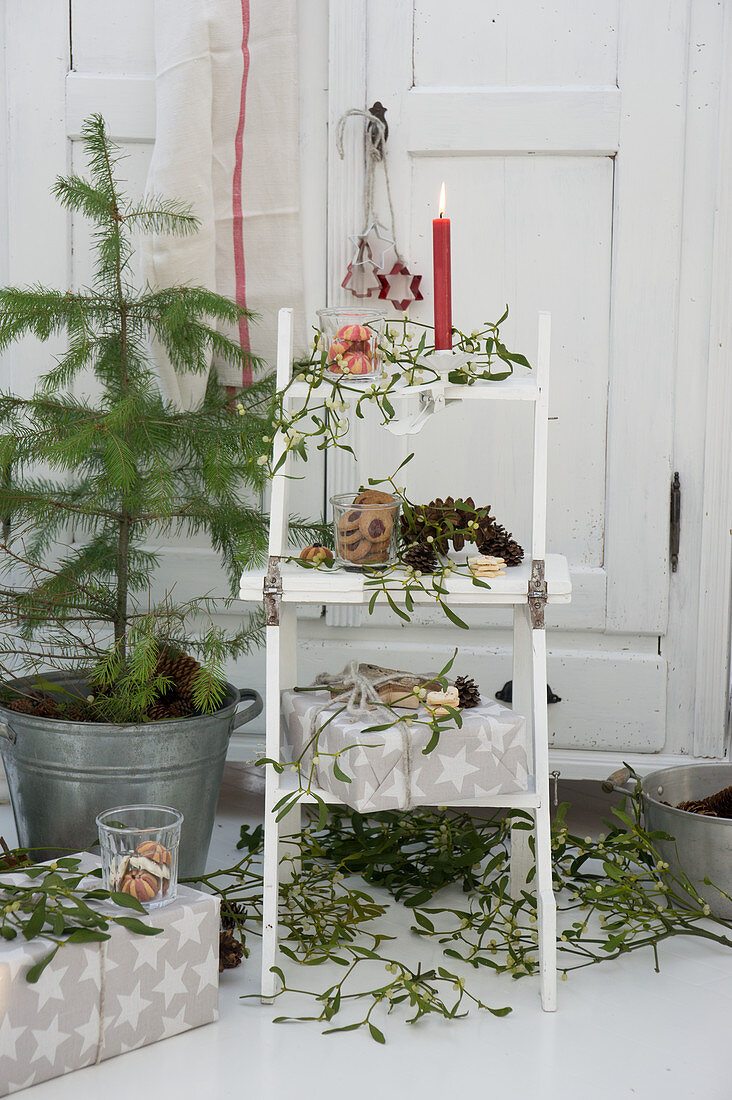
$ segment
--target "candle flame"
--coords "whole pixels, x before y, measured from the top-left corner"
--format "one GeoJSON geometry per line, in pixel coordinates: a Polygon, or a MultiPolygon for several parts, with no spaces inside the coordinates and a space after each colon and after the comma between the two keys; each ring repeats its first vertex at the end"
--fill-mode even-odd
{"type": "Polygon", "coordinates": [[[445,183],[443,182],[441,186],[440,196],[439,201],[439,216],[440,218],[444,217],[446,206],[446,192],[445,183]]]}

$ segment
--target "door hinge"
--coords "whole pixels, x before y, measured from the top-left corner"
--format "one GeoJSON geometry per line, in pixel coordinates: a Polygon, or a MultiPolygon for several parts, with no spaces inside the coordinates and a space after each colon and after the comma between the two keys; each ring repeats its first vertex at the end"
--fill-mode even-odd
{"type": "Polygon", "coordinates": [[[531,565],[531,573],[528,588],[528,600],[532,629],[544,629],[544,612],[547,601],[547,585],[545,577],[545,564],[543,559],[534,559],[531,565]]]}
{"type": "Polygon", "coordinates": [[[263,598],[266,626],[278,626],[280,618],[280,606],[282,594],[282,581],[280,569],[280,558],[276,556],[270,556],[268,562],[268,572],[264,578],[263,585],[263,598]]]}
{"type": "Polygon", "coordinates": [[[669,551],[671,570],[674,574],[678,568],[680,539],[681,503],[681,488],[678,470],[673,476],[670,492],[670,520],[669,551]]]}

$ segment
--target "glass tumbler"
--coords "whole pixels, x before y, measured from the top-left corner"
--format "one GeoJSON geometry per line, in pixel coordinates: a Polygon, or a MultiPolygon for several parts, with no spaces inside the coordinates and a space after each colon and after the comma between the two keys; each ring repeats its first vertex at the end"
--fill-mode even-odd
{"type": "Polygon", "coordinates": [[[334,543],[337,563],[351,571],[359,571],[367,567],[384,567],[395,563],[397,559],[400,502],[389,494],[371,490],[338,494],[330,498],[333,512],[334,543]]]}
{"type": "Polygon", "coordinates": [[[104,888],[114,892],[126,893],[140,901],[146,909],[155,909],[174,899],[177,894],[178,852],[183,814],[170,807],[146,805],[133,805],[112,808],[100,813],[96,819],[100,842],[104,888]]]}
{"type": "Polygon", "coordinates": [[[379,347],[383,334],[386,312],[382,310],[359,308],[334,308],[318,310],[326,355],[326,373],[350,379],[373,379],[381,374],[381,357],[379,347]]]}

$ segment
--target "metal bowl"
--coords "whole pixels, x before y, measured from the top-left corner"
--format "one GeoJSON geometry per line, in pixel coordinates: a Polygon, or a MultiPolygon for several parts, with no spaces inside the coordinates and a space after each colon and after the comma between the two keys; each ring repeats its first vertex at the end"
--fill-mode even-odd
{"type": "MultiPolygon", "coordinates": [[[[677,809],[678,802],[705,798],[732,784],[732,763],[717,763],[671,766],[649,773],[641,780],[642,802],[645,827],[649,832],[662,831],[675,839],[669,841],[659,840],[654,842],[662,859],[669,863],[672,873],[684,872],[700,896],[708,903],[713,914],[723,919],[732,919],[732,899],[724,894],[732,895],[732,819],[711,817],[677,809]],[[704,883],[706,877],[712,885],[704,883]]],[[[603,785],[605,789],[631,793],[630,774],[626,768],[616,773],[603,785]]]]}

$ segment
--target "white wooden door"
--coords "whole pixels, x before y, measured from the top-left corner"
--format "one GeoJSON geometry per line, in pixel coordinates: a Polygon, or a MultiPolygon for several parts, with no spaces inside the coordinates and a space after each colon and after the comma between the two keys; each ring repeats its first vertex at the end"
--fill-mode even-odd
{"type": "MultiPolygon", "coordinates": [[[[730,9],[712,0],[554,0],[518,0],[490,5],[477,0],[300,0],[300,37],[305,275],[311,311],[327,297],[337,302],[352,232],[359,228],[359,163],[334,152],[335,123],[344,110],[380,99],[388,108],[390,157],[400,243],[409,263],[425,275],[423,316],[430,316],[430,224],[441,180],[446,180],[453,231],[455,320],[465,328],[512,305],[507,338],[532,358],[537,309],[552,310],[554,336],[549,530],[550,548],[570,554],[576,595],[570,609],[554,616],[549,680],[564,702],[549,709],[555,745],[631,750],[722,753],[729,601],[717,598],[729,553],[729,525],[717,502],[726,485],[729,389],[724,389],[728,237],[715,232],[714,212],[728,197],[730,89],[718,122],[719,74],[732,46],[730,9]],[[680,571],[671,578],[668,563],[668,493],[672,470],[680,469],[684,493],[680,571]],[[706,391],[710,308],[714,317],[715,383],[706,391]]],[[[141,188],[154,135],[154,51],[151,0],[0,0],[5,81],[0,83],[2,140],[7,155],[0,173],[1,279],[64,286],[84,279],[83,238],[49,196],[54,175],[78,166],[78,132],[85,114],[100,109],[125,150],[131,188],[141,188]]],[[[479,424],[448,414],[419,440],[427,456],[409,477],[414,497],[459,491],[478,494],[522,540],[528,515],[515,490],[525,477],[527,458],[518,421],[479,424]]],[[[356,655],[423,666],[426,655],[446,652],[457,640],[437,616],[403,629],[380,615],[357,628],[320,619],[303,625],[303,677],[356,655]]],[[[496,617],[457,639],[464,647],[463,664],[491,691],[511,676],[506,624],[496,617]]],[[[31,343],[1,360],[2,382],[26,393],[43,364],[31,343]]],[[[202,572],[197,548],[169,547],[167,569],[193,591],[202,572]]],[[[374,436],[364,435],[360,477],[391,462],[374,436]]],[[[259,687],[264,663],[255,658],[237,673],[259,687]]],[[[316,508],[323,490],[315,477],[309,502],[316,508]]]]}
{"type": "MultiPolygon", "coordinates": [[[[553,321],[548,547],[571,558],[575,597],[571,608],[554,612],[549,680],[563,702],[551,708],[552,742],[556,747],[654,752],[692,749],[696,573],[690,561],[672,593],[669,563],[669,488],[678,453],[684,453],[685,518],[692,525],[701,505],[694,486],[703,477],[701,448],[689,444],[693,425],[700,426],[696,396],[683,391],[675,405],[678,345],[689,356],[692,332],[702,341],[690,354],[705,387],[707,334],[699,326],[685,281],[697,278],[696,293],[708,302],[708,283],[700,265],[712,261],[708,208],[696,206],[685,225],[685,180],[712,210],[719,8],[711,3],[559,0],[551,5],[532,0],[490,4],[477,0],[365,0],[355,3],[331,3],[331,123],[346,107],[381,101],[387,108],[389,160],[400,246],[412,270],[424,274],[425,301],[411,311],[416,318],[431,317],[431,231],[440,185],[446,181],[453,242],[453,319],[468,331],[512,305],[506,331],[509,345],[533,357],[538,309],[550,309],[553,321]],[[364,43],[363,58],[342,62],[346,43],[364,43]]],[[[529,528],[528,500],[520,498],[531,460],[520,412],[477,423],[453,408],[426,426],[405,480],[413,500],[470,492],[523,540],[529,528]]],[[[464,661],[492,690],[510,675],[504,622],[475,618],[464,661]],[[493,655],[487,663],[480,654],[483,643],[493,655]]],[[[352,647],[373,654],[445,647],[433,615],[431,633],[390,628],[386,618],[363,624],[352,647]]],[[[331,296],[336,296],[346,247],[344,221],[359,219],[357,196],[350,209],[331,208],[331,296]]],[[[364,432],[358,477],[374,476],[373,462],[390,460],[364,432]]],[[[686,553],[698,552],[697,534],[684,533],[686,553]]],[[[344,171],[333,157],[331,192],[344,171]]],[[[720,722],[714,751],[721,751],[725,732],[720,722]]]]}

